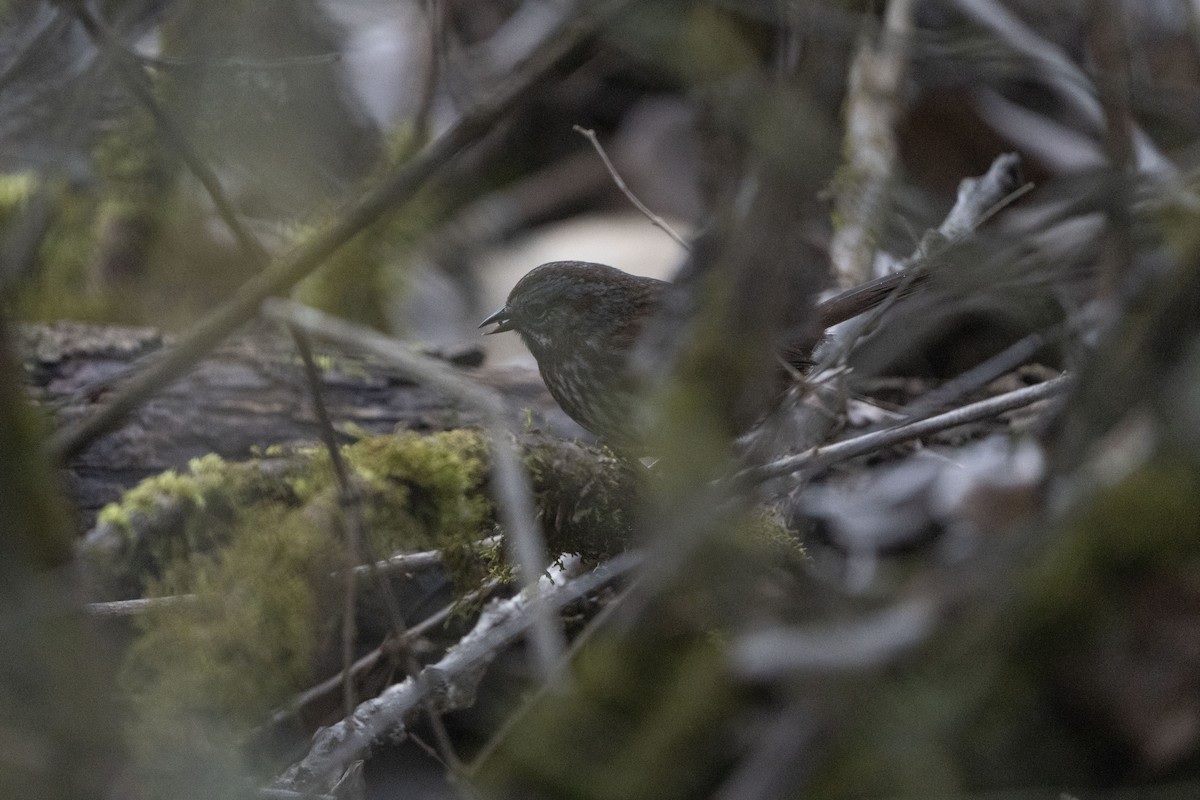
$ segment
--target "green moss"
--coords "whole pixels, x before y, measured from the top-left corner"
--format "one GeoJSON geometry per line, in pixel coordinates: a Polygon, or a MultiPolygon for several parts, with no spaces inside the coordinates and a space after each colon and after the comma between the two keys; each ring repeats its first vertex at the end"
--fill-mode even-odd
{"type": "Polygon", "coordinates": [[[231,463],[213,454],[191,461],[187,472],[168,471],[148,479],[125,493],[120,502],[106,506],[98,516],[98,524],[111,528],[105,537],[82,550],[100,581],[122,596],[143,593],[148,581],[160,578],[174,561],[198,553],[206,553],[231,542],[242,525],[240,511],[260,504],[294,506],[298,503],[282,476],[263,471],[259,462],[231,463]]]}
{"type": "Polygon", "coordinates": [[[410,433],[366,438],[343,449],[347,462],[362,482],[364,493],[364,522],[372,552],[380,556],[399,550],[442,549],[447,568],[460,588],[470,587],[484,576],[476,544],[485,534],[492,517],[492,505],[483,489],[487,474],[486,443],[479,431],[456,430],[425,436],[410,433]]]}
{"type": "MultiPolygon", "coordinates": [[[[153,791],[172,794],[181,775],[200,763],[208,773],[219,763],[225,778],[247,771],[239,753],[249,732],[275,707],[282,705],[313,680],[314,658],[331,636],[336,619],[325,609],[336,608],[329,565],[339,562],[340,545],[330,532],[308,522],[305,517],[279,508],[258,507],[245,514],[238,535],[222,550],[178,559],[149,589],[150,596],[193,595],[196,602],[168,606],[139,619],[140,634],[125,659],[122,681],[134,712],[130,740],[153,791]]],[[[210,788],[211,774],[197,776],[198,786],[210,788]]]]}
{"type": "MultiPolygon", "coordinates": [[[[314,665],[330,658],[340,582],[330,575],[345,561],[339,496],[327,452],[321,447],[292,450],[273,448],[274,458],[235,463],[211,455],[192,461],[186,471],[169,472],[145,481],[100,515],[118,545],[114,561],[147,596],[195,595],[195,602],[169,605],[139,620],[140,636],[129,652],[122,679],[136,714],[132,735],[152,784],[190,768],[178,760],[193,752],[200,767],[189,785],[220,795],[215,776],[244,773],[240,748],[253,726],[315,678],[314,665]]],[[[409,433],[364,438],[341,449],[357,489],[370,558],[380,558],[398,550],[441,549],[448,571],[460,590],[472,589],[486,576],[508,577],[497,548],[482,554],[476,543],[494,528],[494,509],[488,493],[488,445],[482,431],[458,430],[425,436],[409,433]]],[[[534,471],[537,504],[558,548],[593,554],[617,552],[628,532],[627,509],[633,495],[628,468],[614,458],[572,444],[533,437],[525,448],[534,471]]],[[[666,657],[650,665],[669,686],[686,687],[718,680],[710,650],[689,643],[678,673],[666,657]]],[[[648,722],[638,735],[643,738],[626,756],[632,760],[645,750],[661,753],[686,738],[691,720],[705,716],[708,707],[686,707],[691,696],[671,698],[669,708],[684,706],[684,720],[669,733],[648,722]]],[[[359,623],[370,626],[373,599],[363,596],[359,623]]],[[[98,547],[84,557],[101,558],[114,549],[98,547]]]]}

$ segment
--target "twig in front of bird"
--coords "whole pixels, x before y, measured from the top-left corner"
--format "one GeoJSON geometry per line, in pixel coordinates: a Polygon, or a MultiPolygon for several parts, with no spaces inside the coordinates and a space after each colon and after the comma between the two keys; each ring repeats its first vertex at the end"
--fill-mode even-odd
{"type": "MultiPolygon", "coordinates": [[[[365,351],[391,363],[410,377],[475,409],[484,415],[491,444],[491,467],[501,519],[507,533],[505,541],[527,587],[535,585],[547,562],[544,540],[536,524],[530,482],[515,452],[511,437],[517,433],[516,426],[509,418],[502,398],[496,393],[464,377],[438,360],[418,354],[391,338],[291,301],[272,299],[263,304],[263,316],[282,323],[293,325],[314,336],[348,347],[365,351]]],[[[563,633],[550,616],[538,620],[533,629],[532,642],[538,666],[546,680],[551,677],[565,647],[563,633]]]]}
{"type": "Polygon", "coordinates": [[[651,223],[663,231],[685,250],[690,252],[691,247],[663,218],[650,210],[628,187],[612,163],[599,141],[593,129],[587,129],[575,124],[573,130],[585,137],[595,149],[616,186],[630,201],[635,207],[649,219],[651,223]]]}
{"type": "Polygon", "coordinates": [[[815,447],[764,465],[745,469],[735,475],[732,480],[753,484],[799,472],[813,475],[836,463],[877,451],[884,448],[933,434],[962,425],[987,419],[1003,413],[1063,394],[1072,385],[1070,376],[1062,375],[1047,381],[1000,395],[917,421],[906,422],[828,445],[815,447]]]}

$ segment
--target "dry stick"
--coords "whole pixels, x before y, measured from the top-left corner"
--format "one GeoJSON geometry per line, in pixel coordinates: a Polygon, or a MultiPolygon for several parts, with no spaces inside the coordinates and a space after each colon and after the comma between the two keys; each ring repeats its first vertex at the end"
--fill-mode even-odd
{"type": "Polygon", "coordinates": [[[633,194],[617,171],[600,143],[593,129],[586,129],[576,124],[572,129],[587,138],[600,157],[606,169],[616,185],[634,205],[641,212],[657,227],[661,229],[685,250],[690,252],[691,247],[679,234],[675,232],[663,218],[653,212],[638,198],[633,194]]]}
{"type": "Polygon", "coordinates": [[[830,257],[836,281],[844,286],[853,286],[868,279],[878,233],[889,199],[888,195],[897,160],[896,123],[899,114],[901,88],[907,77],[911,45],[914,0],[890,0],[877,42],[865,35],[854,57],[847,89],[845,151],[848,155],[836,200],[837,213],[844,221],[837,226],[830,244],[830,257]]]}
{"type": "MultiPolygon", "coordinates": [[[[90,602],[85,607],[88,613],[98,618],[113,618],[134,616],[174,605],[184,605],[196,601],[198,596],[188,594],[123,600],[90,602]]],[[[368,576],[375,572],[384,575],[399,572],[411,573],[440,566],[444,560],[443,552],[436,550],[409,553],[397,553],[379,561],[353,566],[353,570],[359,577],[368,576]]],[[[499,536],[492,536],[479,541],[476,546],[483,548],[494,546],[503,539],[499,536]]],[[[407,630],[407,635],[414,636],[418,628],[426,624],[422,623],[407,630]]],[[[330,575],[335,578],[341,570],[334,570],[330,575]]],[[[474,593],[465,596],[470,599],[474,593]]]]}
{"type": "Polygon", "coordinates": [[[761,631],[745,635],[734,642],[730,656],[731,666],[736,675],[748,681],[776,680],[802,671],[821,672],[860,670],[885,664],[925,641],[934,629],[944,605],[935,598],[920,596],[909,599],[854,623],[822,627],[787,628],[761,631]]]}
{"type": "MultiPolygon", "coordinates": [[[[383,560],[376,561],[372,564],[364,564],[353,567],[354,571],[360,575],[368,574],[373,570],[385,575],[394,572],[409,572],[427,569],[441,565],[445,558],[440,550],[432,550],[413,553],[398,553],[383,560]]],[[[498,535],[484,538],[474,545],[482,550],[494,546],[502,541],[502,537],[498,535]]]]}
{"type": "MultiPolygon", "coordinates": [[[[321,438],[329,455],[335,478],[345,531],[348,564],[358,563],[366,539],[360,495],[343,458],[332,423],[323,399],[319,372],[314,359],[308,335],[297,327],[288,325],[289,330],[301,356],[313,401],[321,438]]],[[[343,570],[345,588],[343,599],[342,648],[343,665],[341,676],[345,716],[351,715],[356,705],[352,669],[354,665],[353,652],[357,634],[355,621],[360,567],[343,570]]],[[[376,586],[398,641],[403,643],[409,640],[407,623],[389,584],[372,560],[363,566],[376,586]]],[[[442,720],[431,708],[428,713],[430,725],[442,751],[439,761],[457,771],[461,765],[442,720]]],[[[407,674],[416,676],[420,665],[411,650],[405,649],[403,655],[407,674]]]]}
{"type": "Polygon", "coordinates": [[[951,404],[963,396],[978,389],[1021,365],[1049,343],[1058,341],[1067,331],[1066,324],[1058,324],[1048,331],[1031,333],[983,362],[959,374],[932,391],[926,393],[901,409],[899,413],[909,419],[920,418],[951,404]]]}
{"type": "Polygon", "coordinates": [[[131,411],[192,368],[194,364],[234,330],[256,315],[264,299],[288,290],[325,261],[334,252],[388,210],[408,200],[454,156],[484,136],[501,117],[575,50],[597,25],[597,15],[576,15],[586,22],[570,24],[548,38],[514,74],[413,159],[387,177],[314,239],[246,282],[229,301],[204,317],[171,349],[163,352],[117,391],[105,406],[89,417],[58,431],[48,442],[49,455],[57,463],[64,463],[102,434],[114,428],[131,411]]]}
{"type": "Polygon", "coordinates": [[[154,610],[159,610],[165,608],[191,605],[199,600],[198,596],[193,594],[158,597],[87,603],[85,608],[89,615],[102,619],[111,619],[138,616],[154,610]]]}
{"type": "Polygon", "coordinates": [[[292,69],[297,67],[324,66],[341,62],[341,54],[337,52],[320,53],[309,55],[288,56],[269,59],[254,59],[239,57],[229,57],[216,59],[206,58],[188,58],[153,56],[128,49],[129,56],[141,64],[152,69],[185,71],[189,70],[200,71],[222,70],[253,71],[292,69]]]}
{"type": "MultiPolygon", "coordinates": [[[[538,704],[542,702],[552,687],[544,684],[522,700],[521,705],[507,717],[473,757],[466,770],[467,776],[475,776],[495,751],[538,704]]],[[[572,640],[561,666],[564,670],[595,635],[605,626],[625,600],[630,596],[639,579],[635,576],[620,593],[600,610],[572,640]]],[[[626,556],[632,560],[634,567],[642,556],[635,552],[627,552],[626,556]]]]}
{"type": "Polygon", "coordinates": [[[1017,390],[918,421],[905,423],[825,446],[814,447],[795,455],[783,458],[768,464],[743,470],[734,476],[734,481],[744,481],[752,484],[802,471],[813,474],[841,461],[874,452],[880,449],[972,422],[978,421],[1064,393],[1071,385],[1070,376],[1063,375],[1033,386],[1017,390]]]}
{"type": "MultiPolygon", "coordinates": [[[[336,434],[323,399],[320,377],[313,355],[308,335],[296,326],[288,324],[288,328],[302,358],[323,442],[329,455],[335,478],[345,528],[348,564],[357,564],[366,541],[360,493],[351,477],[336,438],[336,434]]],[[[343,570],[345,588],[343,600],[342,648],[343,666],[341,674],[345,716],[350,716],[356,705],[352,669],[354,665],[353,652],[357,634],[355,625],[360,567],[343,570]]],[[[373,560],[362,566],[373,581],[385,607],[398,642],[402,644],[410,640],[407,623],[389,584],[373,560]]],[[[443,722],[435,710],[428,709],[429,722],[441,751],[438,761],[454,772],[461,772],[461,762],[443,722]]],[[[404,648],[403,653],[406,674],[415,677],[421,666],[410,649],[404,648]]]]}
{"type": "MultiPolygon", "coordinates": [[[[474,628],[438,661],[424,668],[416,679],[410,678],[385,690],[378,698],[361,704],[352,717],[318,732],[307,755],[283,774],[272,788],[321,791],[328,786],[354,762],[364,757],[373,743],[404,729],[407,720],[423,705],[436,702],[443,711],[463,707],[470,703],[486,666],[501,650],[514,642],[545,614],[555,614],[569,603],[592,592],[624,574],[640,562],[637,557],[627,554],[618,557],[589,573],[565,582],[545,581],[550,584],[546,589],[531,585],[511,599],[494,603],[484,610],[474,628]]],[[[555,574],[561,581],[562,573],[555,568],[555,574]]]]}
{"type": "MultiPolygon", "coordinates": [[[[357,564],[360,559],[364,532],[360,497],[349,475],[321,390],[321,382],[308,337],[300,331],[293,330],[293,339],[303,363],[306,379],[308,383],[321,438],[328,453],[337,486],[345,537],[348,564],[357,564]]],[[[343,571],[344,584],[342,634],[342,680],[344,708],[347,715],[351,713],[356,704],[352,677],[350,671],[354,661],[353,654],[356,635],[355,617],[358,591],[357,569],[350,568],[343,571]]]]}
{"type": "MultiPolygon", "coordinates": [[[[534,585],[545,568],[545,543],[534,523],[535,516],[530,484],[508,435],[517,433],[500,395],[464,377],[441,362],[415,353],[395,340],[291,301],[272,299],[263,304],[264,315],[277,321],[296,326],[315,336],[348,347],[366,351],[393,364],[408,376],[475,408],[485,417],[491,442],[491,465],[502,521],[508,534],[505,538],[527,588],[534,585]]],[[[533,647],[543,678],[550,679],[566,645],[561,629],[548,616],[537,620],[533,630],[533,647]]]]}
{"type": "MultiPolygon", "coordinates": [[[[406,631],[403,639],[385,642],[356,661],[351,668],[351,673],[356,680],[372,669],[388,651],[398,648],[408,648],[411,643],[450,617],[461,603],[471,603],[490,594],[500,583],[494,579],[488,581],[479,589],[469,592],[459,600],[446,605],[406,631]]],[[[303,691],[289,702],[288,707],[272,712],[269,719],[262,727],[269,728],[281,726],[296,715],[299,710],[318,701],[340,688],[342,684],[340,675],[335,675],[330,678],[303,691]]]]}

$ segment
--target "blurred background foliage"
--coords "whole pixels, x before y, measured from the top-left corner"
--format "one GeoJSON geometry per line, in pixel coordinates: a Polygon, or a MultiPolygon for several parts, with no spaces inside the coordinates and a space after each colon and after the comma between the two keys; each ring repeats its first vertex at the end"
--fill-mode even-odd
{"type": "MultiPolygon", "coordinates": [[[[448,717],[469,768],[427,760],[403,776],[401,748],[369,763],[371,795],[621,798],[698,797],[1052,797],[1063,786],[1083,797],[1200,795],[1200,199],[1200,11],[1185,0],[644,1],[624,3],[534,91],[412,197],[361,230],[294,290],[303,302],[424,344],[463,344],[523,272],[544,260],[587,259],[677,280],[688,300],[657,331],[657,447],[672,468],[618,525],[646,549],[655,568],[572,665],[573,691],[541,693],[520,652],[495,667],[473,711],[448,717]],[[775,354],[767,345],[818,292],[888,271],[941,222],[960,184],[1011,150],[1035,189],[959,246],[938,251],[931,284],[884,315],[844,362],[839,392],[890,412],[1036,332],[1048,337],[1014,381],[1066,369],[1078,381],[1066,409],[999,430],[1005,453],[958,494],[977,430],[931,442],[920,472],[911,450],[861,460],[816,482],[841,498],[832,511],[799,479],[761,520],[750,510],[759,495],[715,496],[709,481],[728,469],[731,435],[763,412],[775,354]],[[635,214],[574,125],[596,130],[631,189],[696,243],[690,256],[635,214]],[[760,630],[787,638],[797,630],[830,647],[764,676],[737,660],[760,630]],[[922,629],[871,627],[876,615],[913,601],[934,608],[922,629]],[[909,32],[878,75],[858,61],[898,19],[909,32]],[[837,274],[839,237],[858,225],[867,275],[837,274]],[[1007,485],[1023,442],[1034,441],[1045,471],[1028,484],[1007,485]],[[833,657],[848,647],[912,634],[879,660],[833,657]],[[855,109],[882,110],[884,142],[853,127],[855,109]]],[[[237,241],[193,159],[211,174],[239,220],[275,259],[302,248],[493,91],[541,41],[582,10],[564,0],[0,0],[0,311],[6,323],[80,320],[185,330],[266,266],[237,241]],[[130,65],[150,104],[130,89],[130,65]]],[[[182,626],[177,616],[116,638],[130,659],[117,670],[82,617],[65,502],[39,448],[45,425],[18,393],[25,371],[0,339],[0,796],[251,796],[295,751],[257,746],[255,722],[333,668],[332,511],[255,509],[245,526],[258,534],[214,556],[191,553],[156,577],[155,592],[199,594],[195,617],[221,617],[214,628],[182,626]]],[[[472,450],[471,471],[439,494],[408,473],[396,480],[407,496],[439,496],[423,514],[436,520],[483,481],[472,450]]],[[[448,519],[483,528],[483,513],[469,503],[448,519]]],[[[496,349],[492,364],[530,363],[526,353],[496,349]]],[[[576,506],[559,510],[578,529],[587,515],[576,506]]],[[[843,399],[836,423],[857,430],[843,399]]],[[[561,463],[535,463],[539,483],[561,463]]],[[[601,486],[582,469],[579,490],[601,486]]]]}

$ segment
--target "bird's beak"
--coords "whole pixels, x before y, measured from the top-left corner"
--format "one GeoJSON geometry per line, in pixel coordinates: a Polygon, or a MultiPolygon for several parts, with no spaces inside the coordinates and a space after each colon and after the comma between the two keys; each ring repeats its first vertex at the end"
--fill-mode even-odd
{"type": "Polygon", "coordinates": [[[491,330],[483,332],[487,335],[514,330],[506,307],[503,307],[485,319],[479,326],[480,328],[494,323],[498,326],[491,330]]]}

